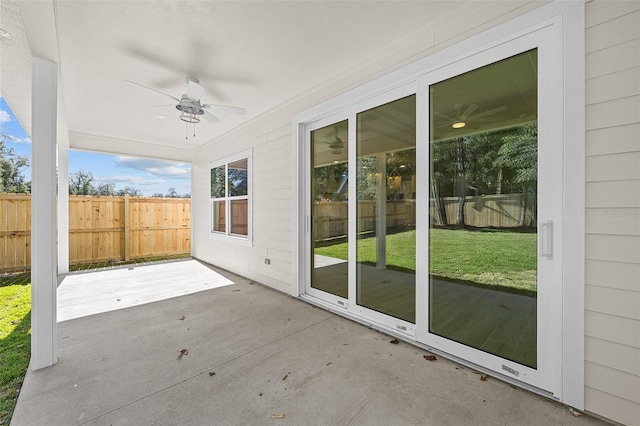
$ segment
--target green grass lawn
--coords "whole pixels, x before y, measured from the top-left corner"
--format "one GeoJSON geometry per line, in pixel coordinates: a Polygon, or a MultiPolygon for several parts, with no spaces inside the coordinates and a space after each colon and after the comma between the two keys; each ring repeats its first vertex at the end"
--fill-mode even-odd
{"type": "Polygon", "coordinates": [[[31,304],[30,295],[31,287],[29,274],[6,277],[0,277],[0,425],[9,423],[17,401],[18,393],[25,375],[30,358],[30,312],[31,304]]]}
{"type": "MultiPolygon", "coordinates": [[[[430,273],[438,277],[480,285],[502,287],[512,291],[531,294],[536,292],[536,268],[537,254],[535,233],[511,232],[493,229],[487,230],[474,230],[430,229],[430,273]]],[[[416,237],[415,230],[387,235],[387,264],[389,268],[415,270],[415,251],[416,237]]],[[[376,240],[373,236],[358,240],[357,262],[375,263],[376,240]]],[[[316,248],[314,253],[347,260],[347,242],[328,246],[316,248]]]]}

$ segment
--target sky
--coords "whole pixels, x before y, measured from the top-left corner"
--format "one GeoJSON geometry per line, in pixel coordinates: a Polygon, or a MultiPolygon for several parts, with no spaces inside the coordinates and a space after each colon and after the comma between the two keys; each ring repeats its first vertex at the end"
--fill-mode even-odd
{"type": "MultiPolygon", "coordinates": [[[[166,194],[170,188],[174,188],[181,195],[190,193],[190,164],[164,161],[154,159],[130,157],[75,150],[69,150],[69,173],[71,174],[79,170],[91,172],[94,177],[94,185],[105,183],[114,183],[116,190],[129,186],[137,188],[146,196],[150,196],[156,193],[166,194]]],[[[0,97],[0,129],[11,137],[5,141],[5,147],[13,149],[16,154],[23,155],[31,159],[31,141],[24,131],[8,105],[2,97],[0,97]]],[[[29,168],[24,171],[25,181],[31,181],[31,169],[29,168]]]]}

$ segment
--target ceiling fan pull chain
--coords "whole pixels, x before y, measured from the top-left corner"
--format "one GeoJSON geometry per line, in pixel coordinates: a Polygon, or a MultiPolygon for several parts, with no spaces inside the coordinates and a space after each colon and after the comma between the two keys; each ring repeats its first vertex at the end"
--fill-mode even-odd
{"type": "Polygon", "coordinates": [[[185,140],[188,140],[188,124],[185,124],[185,140]]]}
{"type": "Polygon", "coordinates": [[[195,128],[195,122],[193,125],[193,131],[194,131],[193,135],[194,139],[196,137],[195,128]]]}

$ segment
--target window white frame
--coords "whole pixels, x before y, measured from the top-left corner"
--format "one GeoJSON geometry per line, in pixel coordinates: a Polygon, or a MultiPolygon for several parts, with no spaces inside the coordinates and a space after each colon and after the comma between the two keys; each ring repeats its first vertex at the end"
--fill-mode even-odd
{"type": "Polygon", "coordinates": [[[253,183],[252,168],[252,150],[250,149],[224,158],[210,163],[208,176],[209,182],[209,234],[211,239],[221,239],[242,244],[252,245],[252,187],[253,183]],[[238,196],[229,196],[228,175],[229,164],[245,159],[247,160],[247,194],[238,196]],[[247,200],[247,235],[231,233],[231,222],[232,218],[231,211],[231,202],[238,200],[247,200]],[[211,170],[223,166],[225,169],[225,191],[224,196],[215,198],[211,196],[212,189],[210,180],[211,170]],[[214,231],[215,214],[215,210],[214,206],[217,201],[225,201],[225,232],[214,231]]]}
{"type": "MultiPolygon", "coordinates": [[[[542,393],[579,409],[584,409],[584,205],[584,141],[585,137],[584,96],[585,57],[584,42],[584,4],[580,2],[565,2],[557,1],[540,7],[398,70],[311,108],[295,116],[293,122],[294,144],[294,182],[295,194],[293,220],[294,284],[293,295],[395,335],[400,334],[388,326],[377,324],[320,300],[312,300],[305,295],[306,271],[309,265],[305,250],[307,242],[305,234],[309,227],[309,218],[305,210],[307,181],[305,174],[305,162],[308,155],[305,143],[306,125],[337,113],[348,111],[359,103],[397,87],[415,82],[425,75],[464,59],[544,29],[544,33],[555,46],[552,63],[559,76],[556,89],[560,94],[560,104],[555,106],[561,125],[559,132],[551,136],[561,145],[561,170],[554,173],[562,176],[563,186],[559,191],[561,221],[554,230],[556,241],[560,242],[560,253],[555,253],[561,258],[554,275],[563,277],[554,290],[554,317],[550,326],[556,330],[553,346],[553,384],[550,392],[542,392],[534,387],[530,390],[542,393]]],[[[424,116],[428,111],[428,106],[418,100],[417,115],[424,116]]]]}

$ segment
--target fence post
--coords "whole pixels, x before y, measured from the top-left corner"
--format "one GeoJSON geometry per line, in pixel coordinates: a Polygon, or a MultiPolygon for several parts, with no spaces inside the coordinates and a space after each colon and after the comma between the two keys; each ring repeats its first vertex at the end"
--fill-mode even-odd
{"type": "Polygon", "coordinates": [[[130,245],[129,240],[130,236],[129,235],[129,220],[130,216],[129,211],[129,195],[125,193],[124,200],[124,260],[126,261],[130,260],[129,245],[130,245]]]}

